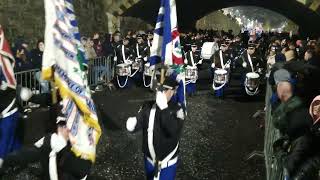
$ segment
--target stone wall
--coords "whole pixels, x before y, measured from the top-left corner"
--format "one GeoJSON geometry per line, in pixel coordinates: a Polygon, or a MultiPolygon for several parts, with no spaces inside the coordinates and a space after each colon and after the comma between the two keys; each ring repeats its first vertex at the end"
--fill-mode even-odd
{"type": "MultiPolygon", "coordinates": [[[[38,38],[43,38],[44,34],[45,21],[44,14],[44,0],[0,0],[0,22],[5,30],[6,36],[12,44],[16,40],[18,36],[22,36],[33,45],[36,42],[38,38]]],[[[75,12],[79,21],[80,34],[85,35],[90,35],[94,32],[105,32],[107,29],[107,17],[105,13],[105,9],[103,1],[99,0],[74,0],[75,12]]]]}
{"type": "Polygon", "coordinates": [[[236,33],[240,32],[241,28],[238,24],[235,19],[233,19],[230,17],[225,15],[220,11],[215,11],[202,18],[197,21],[196,26],[197,29],[205,29],[222,30],[227,31],[231,29],[234,33],[238,34],[236,33]]]}

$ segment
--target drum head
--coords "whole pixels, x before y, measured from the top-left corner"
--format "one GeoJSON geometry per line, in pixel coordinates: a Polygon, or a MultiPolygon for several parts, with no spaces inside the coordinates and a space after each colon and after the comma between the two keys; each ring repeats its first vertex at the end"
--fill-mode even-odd
{"type": "Polygon", "coordinates": [[[227,71],[223,69],[217,69],[216,71],[215,69],[215,74],[224,75],[222,74],[227,74],[227,71]]]}
{"type": "Polygon", "coordinates": [[[256,79],[260,77],[261,76],[257,73],[251,72],[249,73],[248,74],[247,72],[246,77],[252,79],[256,79]]]}
{"type": "Polygon", "coordinates": [[[186,68],[186,70],[193,70],[197,69],[197,67],[189,66],[189,64],[186,68]]]}
{"type": "Polygon", "coordinates": [[[117,67],[123,68],[129,65],[126,65],[128,64],[123,63],[122,64],[118,64],[117,67]]]}

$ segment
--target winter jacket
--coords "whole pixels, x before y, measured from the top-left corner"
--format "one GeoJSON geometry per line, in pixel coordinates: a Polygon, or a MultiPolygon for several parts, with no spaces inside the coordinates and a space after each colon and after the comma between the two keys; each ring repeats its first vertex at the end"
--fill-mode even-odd
{"type": "Polygon", "coordinates": [[[310,113],[309,117],[311,117],[314,123],[312,127],[303,135],[291,141],[292,142],[278,140],[275,144],[279,147],[279,146],[283,147],[284,153],[279,152],[281,151],[276,150],[278,154],[282,154],[282,157],[278,156],[278,157],[282,158],[282,162],[284,167],[289,172],[290,178],[297,180],[318,180],[318,174],[320,167],[320,125],[319,121],[320,117],[315,117],[312,112],[313,105],[316,101],[320,101],[320,96],[317,96],[313,101],[310,106],[309,113],[310,113]]]}
{"type": "Polygon", "coordinates": [[[275,110],[272,115],[272,120],[275,127],[275,128],[279,129],[281,134],[283,135],[287,135],[291,141],[305,134],[310,128],[312,123],[311,118],[309,114],[307,109],[303,107],[303,104],[300,98],[296,96],[292,96],[287,102],[283,103],[280,104],[275,110]]]}

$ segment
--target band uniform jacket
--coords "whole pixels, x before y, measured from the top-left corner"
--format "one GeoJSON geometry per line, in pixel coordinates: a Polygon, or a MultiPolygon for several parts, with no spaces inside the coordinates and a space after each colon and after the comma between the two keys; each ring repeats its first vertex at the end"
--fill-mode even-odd
{"type": "MultiPolygon", "coordinates": [[[[155,151],[156,158],[161,161],[170,153],[174,150],[177,145],[179,141],[182,129],[183,123],[183,119],[178,118],[177,113],[182,110],[181,106],[176,103],[170,102],[168,104],[168,108],[160,110],[158,106],[156,108],[154,127],[153,136],[153,144],[155,151]]],[[[137,116],[137,125],[135,131],[142,129],[143,133],[143,137],[142,148],[144,153],[147,157],[152,158],[149,152],[148,141],[148,131],[147,133],[148,128],[150,112],[152,108],[156,101],[151,101],[145,103],[140,109],[137,116]]],[[[176,157],[179,151],[177,151],[172,158],[176,157]]]]}

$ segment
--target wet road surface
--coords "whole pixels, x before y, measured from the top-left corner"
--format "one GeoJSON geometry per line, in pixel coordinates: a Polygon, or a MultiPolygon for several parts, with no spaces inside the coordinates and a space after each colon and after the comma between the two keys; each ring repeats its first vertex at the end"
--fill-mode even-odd
{"type": "MultiPolygon", "coordinates": [[[[243,97],[239,95],[239,87],[235,86],[230,86],[224,99],[219,99],[214,97],[209,89],[209,80],[199,80],[198,91],[196,95],[187,99],[188,105],[188,116],[185,122],[180,145],[180,152],[177,176],[176,180],[265,180],[264,158],[256,156],[249,160],[246,160],[249,154],[255,150],[259,151],[263,151],[264,130],[259,127],[260,122],[251,117],[258,110],[264,108],[264,103],[263,92],[259,97],[251,98],[243,97]]],[[[144,174],[143,157],[141,148],[142,134],[141,133],[132,134],[126,131],[125,124],[127,118],[135,115],[143,101],[153,99],[155,94],[144,88],[131,88],[133,89],[96,92],[93,97],[96,104],[103,133],[97,148],[97,160],[88,179],[127,180],[144,180],[144,174]]],[[[45,133],[46,122],[49,118],[47,108],[35,109],[24,122],[24,144],[29,145],[42,137],[45,133]]],[[[3,180],[29,180],[38,179],[36,175],[39,171],[39,164],[34,164],[23,170],[18,170],[11,174],[2,177],[3,180]]]]}

